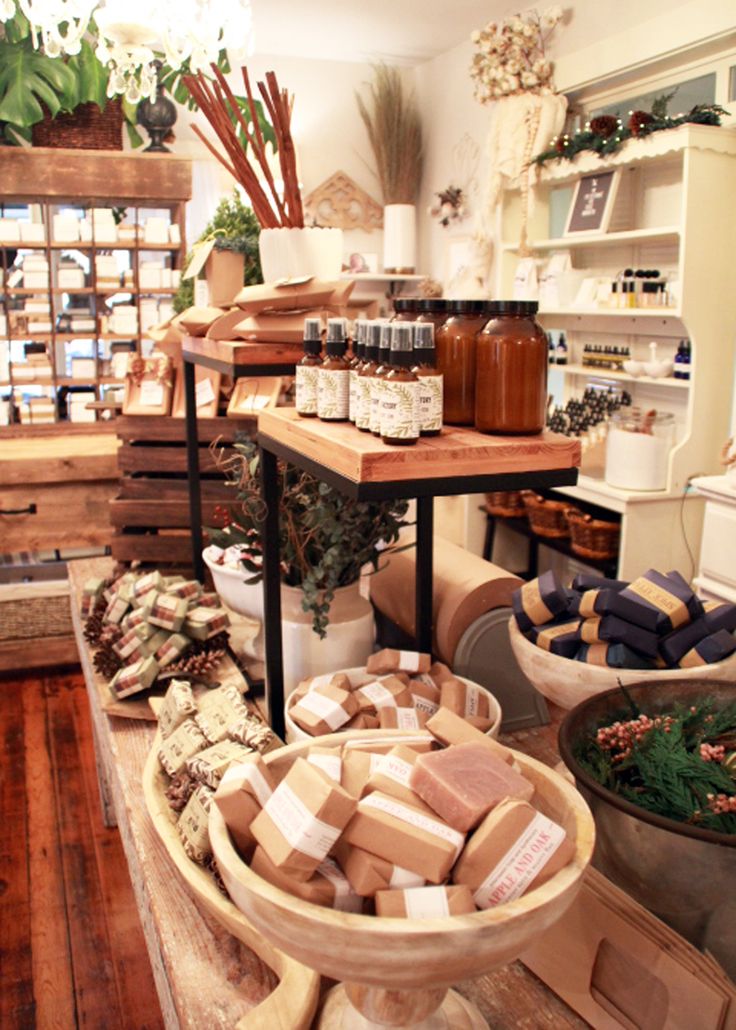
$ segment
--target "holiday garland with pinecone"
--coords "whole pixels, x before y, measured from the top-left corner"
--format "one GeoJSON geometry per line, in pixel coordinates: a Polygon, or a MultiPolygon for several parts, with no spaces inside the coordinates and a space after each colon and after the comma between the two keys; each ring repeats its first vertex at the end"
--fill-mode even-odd
{"type": "Polygon", "coordinates": [[[623,718],[599,728],[595,736],[579,745],[574,758],[601,785],[618,796],[651,813],[689,825],[728,834],[736,834],[736,701],[720,707],[709,697],[696,705],[674,704],[670,713],[651,716],[639,711],[627,695],[631,718],[623,718]]]}

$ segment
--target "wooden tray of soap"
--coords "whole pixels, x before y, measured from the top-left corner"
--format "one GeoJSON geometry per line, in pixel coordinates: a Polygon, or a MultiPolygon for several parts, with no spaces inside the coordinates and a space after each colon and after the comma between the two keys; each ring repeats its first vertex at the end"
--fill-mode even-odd
{"type": "Polygon", "coordinates": [[[198,902],[237,939],[247,946],[278,979],[278,984],[272,992],[238,1021],[236,1030],[309,1030],[319,1000],[320,975],[291,958],[265,940],[231,901],[218,889],[211,874],[191,860],[185,853],[174,822],[175,817],[166,797],[167,778],[158,761],[157,752],[162,738],[158,732],[146,762],[143,775],[143,790],[148,812],[158,835],[180,875],[198,902]]]}

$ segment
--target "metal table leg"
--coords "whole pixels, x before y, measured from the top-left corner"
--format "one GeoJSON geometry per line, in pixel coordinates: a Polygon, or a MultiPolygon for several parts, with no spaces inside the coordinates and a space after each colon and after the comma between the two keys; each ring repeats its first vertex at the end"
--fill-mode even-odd
{"type": "Polygon", "coordinates": [[[275,733],[283,739],[285,732],[280,577],[278,468],[276,454],[259,447],[262,497],[266,508],[261,528],[263,559],[264,624],[265,644],[266,694],[270,723],[275,733]]]}
{"type": "Polygon", "coordinates": [[[416,551],[415,618],[417,650],[431,654],[433,637],[432,629],[433,613],[433,496],[416,498],[417,512],[416,551]]]}
{"type": "Polygon", "coordinates": [[[184,360],[187,465],[191,540],[192,546],[192,562],[195,579],[204,583],[204,563],[202,555],[203,545],[201,497],[195,378],[195,365],[184,360]]]}

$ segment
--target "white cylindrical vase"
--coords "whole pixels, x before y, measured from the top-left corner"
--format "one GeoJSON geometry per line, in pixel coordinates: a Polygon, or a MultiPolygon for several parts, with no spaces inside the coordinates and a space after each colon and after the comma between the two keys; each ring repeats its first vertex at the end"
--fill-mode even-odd
{"type": "Polygon", "coordinates": [[[416,210],[413,204],[389,204],[384,207],[384,257],[383,262],[384,272],[403,274],[411,274],[415,272],[416,262],[416,210]]]}
{"type": "Polygon", "coordinates": [[[279,228],[262,230],[259,237],[259,251],[264,282],[272,282],[282,279],[308,276],[330,281],[339,278],[342,269],[343,247],[342,229],[312,227],[308,228],[279,228]]]}

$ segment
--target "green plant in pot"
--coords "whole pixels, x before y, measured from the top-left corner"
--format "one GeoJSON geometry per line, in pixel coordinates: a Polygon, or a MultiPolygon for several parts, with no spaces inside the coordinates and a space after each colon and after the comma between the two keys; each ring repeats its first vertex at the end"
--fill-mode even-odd
{"type": "MultiPolygon", "coordinates": [[[[314,476],[287,463],[279,462],[281,583],[302,589],[302,610],[311,613],[313,630],[323,639],[326,635],[331,606],[337,589],[359,582],[364,566],[369,565],[376,571],[382,558],[398,550],[399,535],[409,503],[399,500],[378,503],[354,501],[314,476]]],[[[224,526],[206,529],[213,543],[224,548],[240,545],[243,569],[250,574],[247,583],[257,583],[262,579],[260,527],[265,512],[258,479],[259,458],[255,441],[239,438],[231,455],[222,450],[216,453],[217,464],[235,490],[237,502],[224,517],[224,526]]]]}

